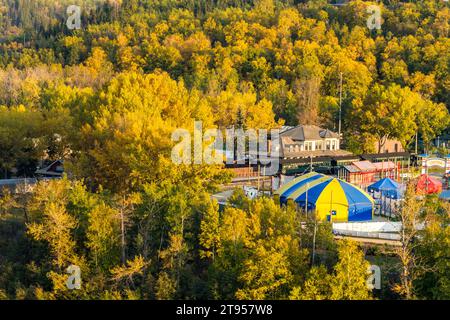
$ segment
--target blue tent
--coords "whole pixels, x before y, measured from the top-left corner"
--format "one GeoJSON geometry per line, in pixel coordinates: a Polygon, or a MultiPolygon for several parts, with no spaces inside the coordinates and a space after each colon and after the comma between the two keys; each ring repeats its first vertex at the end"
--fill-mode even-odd
{"type": "Polygon", "coordinates": [[[389,178],[384,178],[373,184],[368,187],[368,191],[371,192],[381,192],[383,196],[394,199],[398,199],[402,197],[401,196],[400,187],[398,183],[393,180],[389,178]]]}
{"type": "Polygon", "coordinates": [[[439,196],[440,199],[450,201],[450,190],[446,190],[442,192],[439,196]]]}
{"type": "Polygon", "coordinates": [[[311,172],[296,178],[280,187],[274,194],[274,197],[278,199],[282,206],[291,202],[295,203],[300,207],[307,211],[314,210],[318,219],[336,222],[359,221],[367,221],[372,220],[373,214],[374,201],[371,196],[359,188],[339,179],[313,172],[311,172]]]}

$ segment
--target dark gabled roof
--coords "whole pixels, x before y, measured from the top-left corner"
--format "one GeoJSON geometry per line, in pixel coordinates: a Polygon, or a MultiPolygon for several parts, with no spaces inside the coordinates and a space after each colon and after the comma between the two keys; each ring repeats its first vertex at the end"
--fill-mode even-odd
{"type": "Polygon", "coordinates": [[[339,135],[338,134],[333,132],[328,129],[324,129],[326,130],[319,131],[321,132],[319,133],[322,138],[339,138],[339,135]]]}
{"type": "Polygon", "coordinates": [[[285,131],[280,134],[281,137],[289,137],[293,140],[304,141],[305,139],[304,135],[303,128],[302,126],[296,126],[285,131]]]}

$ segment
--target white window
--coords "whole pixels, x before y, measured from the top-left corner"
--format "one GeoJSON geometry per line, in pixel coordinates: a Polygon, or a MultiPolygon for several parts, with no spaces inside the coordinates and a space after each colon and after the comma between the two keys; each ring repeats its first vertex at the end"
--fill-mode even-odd
{"type": "Polygon", "coordinates": [[[323,148],[323,143],[324,142],[320,141],[316,143],[316,149],[318,150],[322,150],[323,148]]]}

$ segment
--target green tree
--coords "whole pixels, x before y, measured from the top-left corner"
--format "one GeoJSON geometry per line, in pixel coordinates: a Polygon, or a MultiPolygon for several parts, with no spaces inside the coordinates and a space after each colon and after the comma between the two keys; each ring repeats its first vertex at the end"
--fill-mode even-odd
{"type": "Polygon", "coordinates": [[[408,88],[402,88],[397,85],[392,85],[387,88],[377,84],[368,93],[364,100],[358,100],[354,101],[355,108],[354,113],[354,117],[361,133],[369,133],[376,138],[378,145],[378,153],[384,145],[387,139],[392,138],[398,139],[404,146],[410,141],[417,129],[417,125],[415,121],[417,112],[416,105],[423,101],[419,95],[414,93],[408,88]]]}
{"type": "Polygon", "coordinates": [[[399,260],[398,265],[400,281],[394,285],[393,290],[406,299],[412,299],[416,297],[416,292],[414,285],[414,281],[423,275],[425,265],[423,260],[417,254],[417,250],[420,245],[418,238],[420,234],[420,224],[425,223],[427,219],[423,214],[423,209],[425,205],[424,199],[417,199],[416,194],[416,183],[410,182],[407,186],[404,200],[398,214],[402,227],[400,233],[400,240],[401,246],[387,251],[389,253],[393,253],[399,260]]]}
{"type": "Polygon", "coordinates": [[[318,266],[314,266],[309,270],[308,274],[304,283],[301,287],[294,287],[291,292],[289,298],[292,300],[323,300],[331,298],[332,286],[331,288],[332,280],[332,276],[328,273],[326,268],[322,265],[318,266]]]}
{"type": "Polygon", "coordinates": [[[241,299],[259,300],[280,298],[286,295],[287,287],[292,280],[292,276],[287,259],[282,253],[275,250],[266,250],[262,244],[255,249],[253,254],[244,262],[243,266],[244,270],[239,279],[243,284],[243,288],[237,290],[236,294],[236,298],[241,299]]]}
{"type": "Polygon", "coordinates": [[[2,151],[0,154],[0,165],[3,170],[3,174],[6,179],[9,172],[18,165],[18,160],[23,159],[31,159],[36,160],[43,154],[43,150],[38,142],[40,137],[40,127],[43,123],[42,114],[37,111],[28,110],[23,106],[15,108],[0,107],[0,148],[2,151]]]}
{"type": "Polygon", "coordinates": [[[450,209],[449,205],[442,202],[438,204],[439,208],[433,208],[431,213],[433,217],[426,227],[423,236],[420,240],[421,244],[417,249],[417,254],[426,266],[425,273],[414,282],[415,290],[419,298],[445,300],[449,299],[450,295],[449,254],[450,256],[450,228],[448,225],[448,213],[450,209]],[[441,214],[438,212],[442,210],[441,214]]]}
{"type": "Polygon", "coordinates": [[[120,216],[119,212],[103,203],[102,203],[93,208],[88,217],[88,227],[86,235],[87,239],[86,245],[91,251],[95,265],[95,266],[104,270],[108,270],[120,261],[120,216]]]}
{"type": "Polygon", "coordinates": [[[334,267],[334,273],[331,282],[331,299],[344,300],[364,300],[371,299],[371,295],[367,285],[369,263],[364,258],[364,253],[360,250],[355,242],[350,240],[343,240],[338,243],[338,251],[339,261],[334,267]]]}

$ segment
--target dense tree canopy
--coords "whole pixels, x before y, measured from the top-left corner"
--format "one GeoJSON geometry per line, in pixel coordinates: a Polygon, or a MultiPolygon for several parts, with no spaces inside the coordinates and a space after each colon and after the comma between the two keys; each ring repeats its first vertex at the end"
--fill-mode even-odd
{"type": "MultiPolygon", "coordinates": [[[[281,208],[266,196],[252,201],[237,190],[223,211],[211,197],[219,185],[229,181],[229,174],[218,165],[175,165],[171,160],[172,134],[177,128],[193,134],[195,120],[202,121],[203,129],[228,127],[266,129],[302,123],[337,129],[341,93],[345,148],[355,152],[374,152],[374,141],[381,147],[387,139],[396,138],[408,147],[417,132],[425,147],[450,126],[450,9],[447,2],[435,0],[413,1],[376,1],[382,10],[383,23],[380,30],[367,29],[367,6],[376,2],[355,0],[343,6],[331,5],[336,1],[317,0],[107,0],[0,0],[0,176],[32,176],[39,162],[63,159],[66,175],[62,180],[41,181],[31,193],[15,195],[3,190],[0,199],[0,299],[344,299],[370,299],[375,296],[365,286],[368,265],[363,250],[353,242],[342,241],[336,246],[330,226],[291,207],[281,208]],[[70,291],[65,284],[67,266],[74,264],[82,268],[83,289],[70,291]],[[82,6],[81,30],[69,30],[66,25],[68,4],[82,6]]],[[[449,297],[448,268],[448,207],[433,198],[414,215],[429,214],[425,231],[420,235],[414,255],[430,270],[398,284],[413,287],[407,296],[441,299],[449,297]]],[[[390,294],[404,298],[404,290],[388,290],[390,294]]]]}
{"type": "MultiPolygon", "coordinates": [[[[282,124],[313,123],[336,129],[338,112],[339,84],[341,73],[343,81],[344,142],[351,151],[375,151],[370,137],[377,126],[376,139],[381,142],[387,138],[397,138],[407,146],[416,130],[427,148],[432,139],[448,127],[450,42],[448,20],[450,9],[441,1],[386,2],[382,7],[383,24],[381,30],[371,31],[366,26],[366,7],[372,2],[359,0],[340,7],[331,6],[325,1],[266,0],[242,1],[82,1],[82,29],[70,30],[65,27],[67,1],[18,1],[2,0],[1,20],[0,71],[0,104],[13,108],[20,105],[37,110],[59,107],[71,109],[71,115],[93,117],[83,109],[96,110],[99,105],[119,101],[104,101],[114,88],[119,88],[123,73],[166,73],[188,92],[178,97],[194,97],[190,103],[201,103],[203,107],[194,116],[206,117],[211,113],[211,122],[219,126],[240,125],[257,128],[268,128],[282,124]],[[373,112],[361,114],[366,108],[373,108],[373,112]],[[408,89],[418,94],[411,97],[408,89]],[[357,127],[352,125],[356,121],[362,124],[357,127]],[[403,101],[398,95],[408,95],[403,101]]],[[[77,121],[75,131],[83,124],[77,121]]],[[[174,103],[175,97],[165,103],[174,103]]]]}

